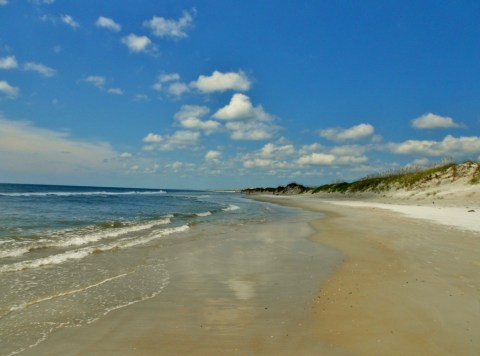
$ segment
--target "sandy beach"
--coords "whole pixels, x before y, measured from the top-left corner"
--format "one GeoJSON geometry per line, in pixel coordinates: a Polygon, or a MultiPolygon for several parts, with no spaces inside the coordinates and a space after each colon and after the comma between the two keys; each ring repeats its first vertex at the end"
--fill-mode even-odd
{"type": "Polygon", "coordinates": [[[319,339],[331,346],[333,350],[339,350],[355,355],[476,355],[480,349],[480,340],[476,337],[480,332],[480,261],[478,254],[480,247],[479,210],[472,209],[472,202],[462,208],[459,202],[453,207],[432,208],[427,201],[423,205],[385,204],[374,202],[330,201],[326,202],[314,197],[298,196],[286,198],[278,197],[261,198],[266,200],[323,212],[327,218],[313,222],[316,232],[313,239],[342,251],[347,257],[346,261],[328,281],[321,290],[315,304],[316,327],[319,339]]]}
{"type": "MultiPolygon", "coordinates": [[[[173,283],[155,298],[112,312],[94,323],[77,328],[67,328],[56,331],[44,343],[22,354],[31,355],[72,355],[125,355],[182,354],[203,355],[218,354],[283,355],[476,355],[480,349],[480,302],[478,297],[480,292],[480,234],[472,224],[464,223],[472,228],[438,224],[428,214],[430,207],[425,206],[423,220],[419,210],[415,219],[403,213],[394,205],[341,201],[325,201],[316,197],[302,195],[290,197],[257,196],[256,199],[318,212],[324,215],[305,221],[237,227],[216,235],[203,230],[198,233],[209,238],[192,237],[189,241],[193,247],[186,254],[181,244],[170,246],[168,258],[158,251],[157,258],[165,258],[173,283]]],[[[479,210],[470,212],[464,209],[456,212],[473,221],[479,210]]],[[[451,215],[452,211],[445,209],[444,214],[451,215]]]]}

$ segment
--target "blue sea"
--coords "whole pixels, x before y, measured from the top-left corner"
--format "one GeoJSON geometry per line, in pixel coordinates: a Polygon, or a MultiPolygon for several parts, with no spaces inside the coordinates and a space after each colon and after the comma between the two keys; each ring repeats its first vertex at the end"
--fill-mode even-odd
{"type": "Polygon", "coordinates": [[[181,244],[186,253],[189,249],[189,241],[205,238],[216,231],[240,228],[244,225],[260,224],[277,219],[292,218],[292,211],[282,207],[245,199],[238,193],[200,191],[37,185],[0,184],[0,355],[16,354],[43,341],[57,328],[80,326],[91,323],[112,311],[158,295],[174,281],[164,261],[154,252],[162,249],[162,255],[177,259],[182,256],[169,256],[169,246],[181,244]]]}

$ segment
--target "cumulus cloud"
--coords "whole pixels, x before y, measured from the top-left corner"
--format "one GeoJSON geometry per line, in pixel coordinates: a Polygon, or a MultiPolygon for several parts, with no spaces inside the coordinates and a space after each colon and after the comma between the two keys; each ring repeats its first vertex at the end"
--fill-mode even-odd
{"type": "Polygon", "coordinates": [[[176,96],[180,96],[190,90],[187,84],[180,82],[175,82],[168,85],[168,93],[169,93],[176,96]]]}
{"type": "Polygon", "coordinates": [[[187,105],[183,105],[179,112],[175,113],[175,118],[183,128],[190,130],[201,130],[208,134],[218,131],[221,125],[217,121],[211,120],[201,121],[200,117],[204,116],[210,112],[209,108],[205,106],[187,105]]]}
{"type": "Polygon", "coordinates": [[[229,104],[222,108],[217,111],[213,116],[215,118],[225,120],[235,120],[252,119],[260,121],[269,121],[273,119],[273,117],[264,111],[263,107],[261,105],[254,107],[251,102],[249,97],[245,95],[240,93],[235,93],[232,97],[229,104]]]}
{"type": "Polygon", "coordinates": [[[11,99],[15,99],[19,94],[20,93],[20,89],[11,85],[7,82],[6,81],[0,80],[0,93],[2,93],[11,99]]]}
{"type": "Polygon", "coordinates": [[[230,137],[235,140],[262,140],[271,138],[278,129],[278,127],[272,124],[274,117],[264,111],[263,107],[261,105],[254,107],[251,102],[249,97],[241,93],[237,93],[232,96],[230,103],[216,112],[213,116],[213,118],[228,121],[225,126],[230,132],[230,137]]]}
{"type": "Polygon", "coordinates": [[[222,154],[220,151],[213,150],[209,150],[205,155],[205,160],[207,161],[214,162],[218,162],[222,154]]]}
{"type": "Polygon", "coordinates": [[[51,77],[55,75],[56,71],[53,69],[42,64],[32,62],[28,62],[24,64],[24,70],[29,71],[33,71],[38,73],[46,77],[51,77]]]}
{"type": "Polygon", "coordinates": [[[279,145],[272,143],[267,143],[262,148],[255,152],[244,154],[241,158],[243,163],[243,167],[251,169],[252,168],[258,168],[275,170],[291,168],[291,164],[286,160],[296,153],[294,146],[289,144],[283,145],[279,145]]]}
{"type": "Polygon", "coordinates": [[[300,157],[297,161],[298,164],[303,165],[329,165],[333,164],[335,160],[335,156],[333,154],[317,153],[314,153],[300,157]]]}
{"type": "Polygon", "coordinates": [[[8,4],[8,1],[6,0],[0,0],[0,6],[4,6],[8,4]]]}
{"type": "Polygon", "coordinates": [[[183,119],[191,117],[200,117],[204,116],[210,112],[210,110],[207,106],[187,105],[183,105],[179,111],[175,114],[175,118],[179,119],[183,119]]]}
{"type": "Polygon", "coordinates": [[[45,173],[51,174],[56,173],[62,174],[75,173],[95,173],[113,168],[113,159],[119,155],[107,142],[92,142],[84,140],[74,139],[67,133],[35,127],[32,123],[9,120],[0,117],[0,164],[4,171],[38,174],[45,173]]]}
{"type": "Polygon", "coordinates": [[[197,118],[193,117],[189,117],[181,120],[180,121],[181,126],[186,129],[193,130],[202,130],[206,132],[208,134],[218,131],[221,125],[217,122],[212,120],[209,120],[203,121],[197,118]]]}
{"type": "Polygon", "coordinates": [[[117,32],[121,31],[121,25],[117,23],[112,19],[107,17],[101,16],[100,16],[95,23],[97,27],[105,28],[109,30],[117,32]]]}
{"type": "Polygon", "coordinates": [[[157,80],[152,87],[155,91],[165,91],[170,94],[177,96],[180,96],[186,92],[191,91],[188,85],[184,83],[180,82],[180,75],[177,73],[163,73],[158,76],[157,80]]]}
{"type": "Polygon", "coordinates": [[[457,123],[452,119],[453,118],[440,116],[432,113],[428,113],[411,121],[411,126],[417,129],[426,129],[447,128],[459,128],[464,126],[457,123]]]}
{"type": "Polygon", "coordinates": [[[151,20],[144,21],[143,25],[151,30],[153,35],[157,37],[165,38],[180,39],[188,37],[186,30],[191,27],[193,20],[192,14],[188,11],[184,11],[181,17],[177,20],[167,19],[163,17],[158,17],[154,16],[151,20]]]}
{"type": "Polygon", "coordinates": [[[120,154],[120,157],[123,158],[131,158],[133,155],[130,153],[128,152],[124,152],[120,154]]]}
{"type": "Polygon", "coordinates": [[[162,135],[150,133],[142,140],[148,145],[143,146],[145,151],[151,151],[157,149],[163,151],[167,151],[179,149],[185,149],[194,147],[199,141],[200,137],[200,133],[192,131],[183,130],[181,131],[177,131],[171,135],[162,135]]]}
{"type": "Polygon", "coordinates": [[[251,85],[251,81],[243,71],[223,73],[218,71],[215,71],[209,76],[200,75],[198,79],[190,83],[190,86],[197,89],[202,93],[223,92],[229,90],[242,91],[246,91],[250,89],[251,85]]]}
{"type": "Polygon", "coordinates": [[[296,151],[293,145],[289,144],[287,145],[276,145],[272,143],[267,143],[269,144],[264,145],[261,150],[260,149],[259,155],[263,157],[274,157],[276,158],[288,156],[295,154],[296,151]]]}
{"type": "Polygon", "coordinates": [[[363,139],[372,136],[374,132],[374,128],[372,125],[363,123],[347,129],[339,128],[330,128],[319,131],[319,135],[322,137],[332,141],[342,142],[343,141],[353,141],[363,139]]]}
{"type": "Polygon", "coordinates": [[[151,40],[146,36],[138,36],[132,33],[122,38],[121,41],[124,45],[126,45],[129,50],[134,53],[139,53],[143,52],[147,53],[151,51],[155,51],[156,49],[151,40]]]}
{"type": "Polygon", "coordinates": [[[15,56],[8,56],[6,57],[0,58],[0,69],[5,69],[5,70],[18,68],[18,64],[16,60],[15,56]]]}
{"type": "Polygon", "coordinates": [[[158,78],[156,83],[153,85],[153,89],[157,91],[158,91],[162,90],[163,86],[164,83],[173,82],[178,82],[180,79],[180,75],[177,73],[162,73],[158,78]]]}
{"type": "Polygon", "coordinates": [[[244,122],[240,122],[228,122],[225,126],[230,132],[230,137],[234,140],[264,140],[272,138],[274,133],[277,131],[277,127],[272,125],[261,122],[254,122],[250,121],[244,122]]]}
{"type": "Polygon", "coordinates": [[[337,156],[331,153],[312,153],[307,155],[302,156],[296,161],[300,165],[348,165],[355,164],[364,163],[368,161],[367,157],[363,155],[351,155],[337,156]]]}
{"type": "Polygon", "coordinates": [[[442,141],[424,140],[410,140],[400,143],[392,143],[388,145],[389,149],[396,154],[402,154],[426,156],[445,157],[452,157],[459,158],[474,154],[480,153],[480,137],[476,136],[464,137],[454,137],[448,134],[442,141]]]}

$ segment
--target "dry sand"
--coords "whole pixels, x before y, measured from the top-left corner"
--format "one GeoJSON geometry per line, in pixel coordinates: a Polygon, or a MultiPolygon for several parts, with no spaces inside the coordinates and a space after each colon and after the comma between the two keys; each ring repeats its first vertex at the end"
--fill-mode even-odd
{"type": "Polygon", "coordinates": [[[317,232],[314,237],[316,241],[329,245],[345,253],[348,259],[320,290],[315,307],[317,336],[336,350],[340,349],[353,355],[478,355],[480,351],[480,234],[475,226],[480,218],[478,209],[472,209],[472,202],[460,209],[460,204],[465,202],[459,199],[454,210],[446,207],[438,210],[432,216],[431,203],[423,201],[423,206],[391,205],[367,202],[324,201],[314,197],[299,196],[287,198],[270,197],[261,199],[323,212],[329,217],[313,222],[317,232]],[[453,215],[459,222],[460,227],[439,224],[445,216],[453,215]]]}
{"type": "MultiPolygon", "coordinates": [[[[248,355],[479,355],[480,346],[480,233],[439,224],[424,214],[423,219],[409,217],[391,205],[340,201],[326,202],[319,198],[303,196],[289,197],[256,197],[271,202],[322,212],[327,215],[312,222],[313,230],[304,223],[286,222],[282,224],[237,227],[217,236],[202,232],[202,238],[192,238],[188,252],[180,245],[170,247],[166,265],[171,273],[171,283],[161,294],[154,298],[111,313],[94,323],[80,328],[58,330],[45,342],[24,354],[29,355],[162,355],[190,354],[195,355],[229,354],[248,355]]],[[[461,198],[456,206],[460,215],[478,216],[480,209],[460,206],[461,198]]],[[[408,202],[396,201],[408,214],[408,202]]],[[[423,205],[431,205],[431,201],[423,201],[423,205]]],[[[158,258],[166,258],[160,250],[158,258]]],[[[421,209],[414,214],[421,218],[421,209]]]]}

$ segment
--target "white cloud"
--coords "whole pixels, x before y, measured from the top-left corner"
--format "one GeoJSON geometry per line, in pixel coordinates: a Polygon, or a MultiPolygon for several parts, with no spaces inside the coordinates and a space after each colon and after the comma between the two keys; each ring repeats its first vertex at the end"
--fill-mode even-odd
{"type": "Polygon", "coordinates": [[[366,162],[368,161],[368,157],[364,155],[364,152],[368,150],[368,146],[349,145],[329,147],[323,146],[317,143],[309,145],[305,145],[299,150],[300,156],[297,160],[297,164],[302,165],[355,165],[366,162]]]}
{"type": "Polygon", "coordinates": [[[151,30],[153,35],[163,38],[168,38],[179,39],[188,37],[186,30],[192,25],[193,19],[192,15],[188,11],[184,11],[181,17],[177,20],[167,19],[163,17],[158,17],[154,16],[151,20],[144,21],[143,25],[151,30]]]}
{"type": "Polygon", "coordinates": [[[24,64],[24,70],[29,71],[34,71],[46,77],[51,77],[55,75],[57,72],[53,69],[42,64],[32,62],[28,62],[24,64]]]}
{"type": "Polygon", "coordinates": [[[218,71],[214,71],[211,76],[200,75],[198,79],[190,83],[190,86],[197,89],[203,93],[209,93],[218,91],[223,92],[228,90],[245,91],[249,90],[251,86],[251,82],[250,80],[243,71],[223,73],[218,71]]]}
{"type": "Polygon", "coordinates": [[[156,49],[153,45],[152,41],[146,36],[138,36],[132,33],[127,36],[123,37],[121,40],[122,43],[127,46],[130,51],[136,53],[144,52],[148,53],[150,51],[155,51],[156,49]]]}
{"type": "Polygon", "coordinates": [[[264,111],[263,107],[260,105],[254,108],[249,97],[245,95],[240,93],[235,93],[232,97],[229,104],[222,108],[217,111],[213,116],[215,118],[225,120],[235,120],[252,119],[260,121],[269,121],[273,119],[273,117],[264,111]]]}
{"type": "Polygon", "coordinates": [[[205,155],[205,160],[207,161],[214,162],[218,162],[222,154],[220,151],[213,150],[209,150],[205,155]]]}
{"type": "Polygon", "coordinates": [[[272,125],[261,122],[249,121],[243,122],[235,121],[233,122],[228,122],[225,126],[230,132],[230,137],[234,140],[264,140],[272,138],[273,134],[277,131],[277,127],[272,125]]]}
{"type": "Polygon", "coordinates": [[[118,88],[109,88],[107,91],[108,93],[118,95],[123,95],[124,93],[124,91],[122,89],[118,88]]]}
{"type": "Polygon", "coordinates": [[[18,64],[16,60],[15,56],[8,56],[6,57],[0,58],[0,69],[6,69],[6,70],[10,69],[14,69],[18,67],[18,64]]]}
{"type": "Polygon", "coordinates": [[[112,160],[119,155],[107,142],[92,142],[71,138],[68,133],[39,128],[28,122],[21,122],[0,118],[0,165],[5,172],[19,172],[35,174],[41,174],[96,173],[114,168],[112,160]]]}
{"type": "Polygon", "coordinates": [[[188,86],[184,83],[178,82],[173,82],[175,83],[171,83],[168,87],[168,92],[173,95],[178,96],[180,96],[190,90],[188,86]]]}
{"type": "Polygon", "coordinates": [[[291,167],[291,164],[284,160],[296,153],[294,146],[289,144],[285,145],[277,145],[272,143],[268,143],[259,150],[255,152],[245,154],[241,156],[241,160],[243,163],[243,167],[248,168],[277,169],[286,169],[291,167]]]}
{"type": "Polygon", "coordinates": [[[217,122],[213,120],[209,120],[203,121],[198,118],[206,115],[210,111],[208,107],[204,106],[188,105],[183,105],[180,110],[180,111],[175,114],[175,118],[183,128],[190,130],[202,130],[209,134],[215,132],[219,129],[221,125],[217,122]]]}
{"type": "Polygon", "coordinates": [[[130,153],[128,152],[124,152],[120,154],[120,157],[123,158],[131,158],[133,155],[130,153]]]}
{"type": "Polygon", "coordinates": [[[188,131],[178,131],[171,135],[161,135],[150,133],[142,140],[148,145],[144,146],[144,150],[149,151],[156,149],[163,151],[168,151],[178,149],[182,149],[191,148],[195,146],[198,142],[200,138],[200,133],[198,132],[188,131]]]}
{"type": "Polygon", "coordinates": [[[329,140],[336,141],[346,141],[350,140],[352,141],[366,138],[370,136],[374,133],[374,128],[372,125],[363,123],[347,129],[339,128],[330,128],[318,131],[320,136],[329,140]]]}
{"type": "Polygon", "coordinates": [[[210,112],[209,108],[205,106],[189,105],[183,105],[180,110],[175,114],[175,118],[180,119],[185,119],[191,117],[200,117],[204,116],[210,112]]]}
{"type": "Polygon", "coordinates": [[[283,157],[293,155],[296,151],[293,145],[286,145],[278,146],[274,144],[270,143],[269,143],[265,145],[264,145],[260,151],[259,154],[263,157],[283,157]]]}
{"type": "Polygon", "coordinates": [[[0,93],[2,93],[6,95],[8,97],[12,99],[14,99],[18,96],[20,91],[18,87],[11,86],[8,82],[1,80],[0,81],[0,93]]]}
{"type": "Polygon", "coordinates": [[[262,140],[271,138],[278,129],[279,128],[271,123],[273,121],[273,117],[265,111],[261,105],[254,107],[251,102],[249,97],[243,94],[237,93],[232,96],[229,104],[217,111],[213,116],[213,118],[230,121],[224,126],[230,131],[230,137],[235,140],[262,140]]]}
{"type": "Polygon", "coordinates": [[[156,82],[151,86],[156,91],[165,91],[170,94],[178,97],[185,93],[191,91],[188,85],[184,83],[179,81],[181,76],[177,73],[170,73],[168,74],[161,74],[158,78],[156,82]]]}
{"type": "Polygon", "coordinates": [[[332,154],[318,153],[311,153],[313,154],[301,156],[297,161],[298,164],[303,165],[332,165],[334,162],[336,157],[332,154]]]}
{"type": "Polygon", "coordinates": [[[6,0],[0,0],[0,6],[4,6],[8,4],[8,1],[6,0]]]}
{"type": "Polygon", "coordinates": [[[452,118],[448,117],[443,117],[432,113],[428,113],[411,121],[412,128],[420,129],[424,129],[447,128],[458,128],[463,127],[463,125],[456,123],[452,118]]]}
{"type": "Polygon", "coordinates": [[[106,83],[106,81],[105,77],[101,76],[91,75],[86,78],[85,81],[97,87],[98,88],[103,89],[106,83]]]}
{"type": "Polygon", "coordinates": [[[117,23],[112,19],[107,17],[101,16],[97,19],[96,24],[96,26],[108,29],[112,31],[118,32],[121,31],[121,25],[117,23]]]}
{"type": "Polygon", "coordinates": [[[474,154],[480,153],[480,137],[476,136],[464,137],[454,137],[448,134],[442,141],[420,140],[410,140],[400,143],[392,143],[388,145],[389,149],[396,154],[402,154],[428,156],[445,157],[454,157],[459,158],[474,154]]]}
{"type": "Polygon", "coordinates": [[[60,21],[65,24],[69,26],[74,29],[75,29],[79,27],[79,23],[78,23],[74,20],[72,16],[68,15],[61,15],[60,17],[60,21]]]}
{"type": "Polygon", "coordinates": [[[177,73],[164,73],[159,76],[159,81],[163,83],[165,82],[174,81],[179,81],[180,79],[180,75],[177,73]]]}
{"type": "Polygon", "coordinates": [[[164,83],[173,82],[178,82],[180,79],[180,75],[177,73],[162,73],[158,78],[156,82],[152,87],[153,89],[157,91],[161,91],[164,87],[164,83]]]}
{"type": "Polygon", "coordinates": [[[191,130],[202,130],[206,132],[208,134],[215,132],[220,128],[220,124],[216,121],[210,120],[203,121],[195,117],[188,117],[190,118],[186,118],[179,120],[180,124],[183,128],[191,130]]]}

